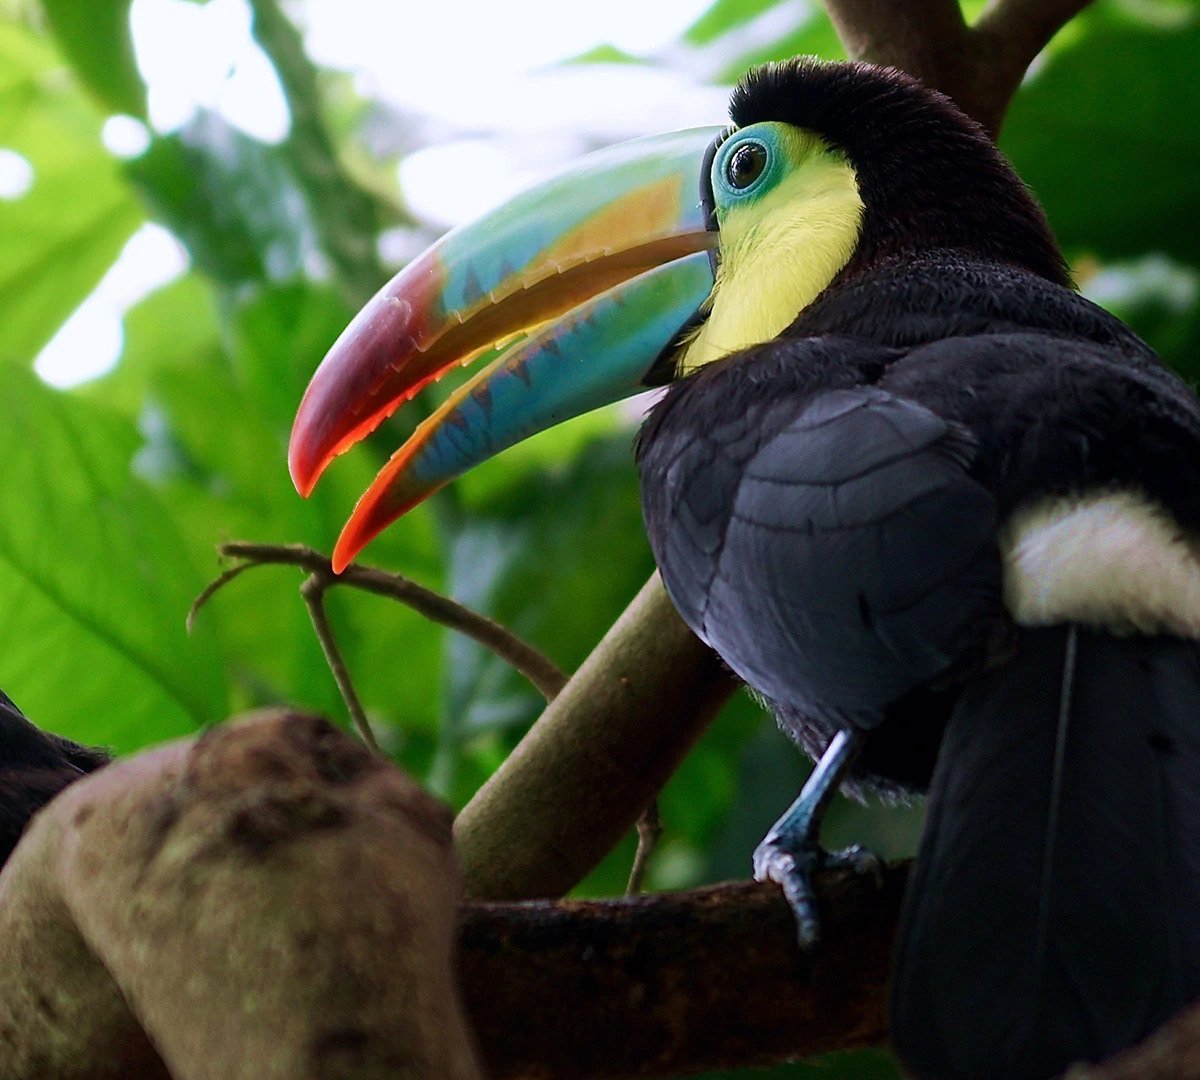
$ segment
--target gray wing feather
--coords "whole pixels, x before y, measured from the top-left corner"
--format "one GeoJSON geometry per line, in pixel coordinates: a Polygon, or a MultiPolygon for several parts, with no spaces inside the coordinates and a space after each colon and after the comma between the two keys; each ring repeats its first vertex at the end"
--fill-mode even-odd
{"type": "Polygon", "coordinates": [[[775,702],[872,726],[886,704],[951,667],[1000,609],[1000,571],[995,539],[996,511],[991,495],[967,473],[975,444],[967,431],[917,404],[873,388],[827,391],[792,406],[795,416],[748,455],[714,453],[717,438],[684,450],[672,467],[675,517],[657,551],[667,588],[686,619],[744,680],[775,702]]]}

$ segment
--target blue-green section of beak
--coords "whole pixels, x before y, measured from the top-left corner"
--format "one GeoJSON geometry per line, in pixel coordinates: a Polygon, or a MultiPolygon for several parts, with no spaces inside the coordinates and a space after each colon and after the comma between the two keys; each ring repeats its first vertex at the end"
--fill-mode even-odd
{"type": "Polygon", "coordinates": [[[444,310],[463,310],[478,302],[481,295],[505,292],[508,282],[532,269],[540,276],[547,255],[569,261],[579,253],[591,258],[601,253],[605,239],[614,247],[627,246],[635,235],[641,244],[655,237],[705,229],[705,213],[700,200],[700,172],[707,151],[722,129],[711,126],[638,138],[593,152],[562,173],[518,195],[478,221],[449,233],[439,245],[447,276],[440,302],[444,310]]]}
{"type": "Polygon", "coordinates": [[[579,307],[562,320],[512,348],[450,400],[447,411],[430,419],[437,425],[409,463],[412,479],[422,486],[439,486],[484,460],[542,430],[645,389],[643,378],[709,296],[714,282],[707,253],[699,253],[649,271],[579,307]]]}
{"type": "Polygon", "coordinates": [[[506,350],[500,357],[448,399],[389,460],[357,505],[336,546],[332,564],[339,570],[374,536],[403,513],[465,471],[536,432],[644,389],[643,379],[707,300],[714,281],[707,252],[699,252],[659,266],[612,288],[506,350]]]}

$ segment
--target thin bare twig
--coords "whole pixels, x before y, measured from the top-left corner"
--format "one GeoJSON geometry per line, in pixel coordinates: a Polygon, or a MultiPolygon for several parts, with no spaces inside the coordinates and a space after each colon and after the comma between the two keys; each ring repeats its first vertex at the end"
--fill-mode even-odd
{"type": "Polygon", "coordinates": [[[329,583],[323,575],[315,573],[306,578],[300,588],[300,592],[309,612],[314,631],[353,722],[367,745],[380,756],[384,756],[355,689],[335,638],[324,604],[324,595],[329,583]]]}
{"type": "Polygon", "coordinates": [[[626,896],[639,895],[643,890],[644,880],[649,861],[664,831],[660,816],[658,800],[654,798],[646,807],[637,823],[638,842],[626,890],[626,896]]]}
{"type": "Polygon", "coordinates": [[[397,600],[433,621],[466,635],[494,653],[520,673],[550,702],[567,682],[567,677],[548,657],[495,621],[402,575],[352,562],[340,575],[333,574],[327,555],[304,545],[277,545],[235,541],[220,545],[218,550],[222,556],[245,561],[226,571],[206,588],[194,603],[188,617],[189,628],[200,608],[222,587],[249,567],[260,565],[293,565],[321,578],[323,589],[342,584],[397,600]]]}
{"type": "Polygon", "coordinates": [[[185,627],[188,634],[192,633],[196,619],[200,611],[217,592],[244,572],[257,564],[253,562],[245,562],[229,568],[208,584],[194,600],[185,619],[185,627]]]}

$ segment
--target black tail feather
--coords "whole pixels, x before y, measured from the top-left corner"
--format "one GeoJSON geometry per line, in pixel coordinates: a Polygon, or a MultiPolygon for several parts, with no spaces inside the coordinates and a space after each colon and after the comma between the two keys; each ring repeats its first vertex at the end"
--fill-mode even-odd
{"type": "Polygon", "coordinates": [[[926,1080],[1046,1080],[1078,1060],[1100,1060],[1144,1037],[1200,992],[1200,647],[1178,639],[1127,637],[1056,627],[1022,632],[1015,659],[966,688],[950,722],[930,791],[928,820],[901,923],[893,996],[893,1037],[902,1059],[926,1080]],[[1077,646],[1073,665],[1067,661],[1073,635],[1077,646]],[[1074,675],[1064,700],[1063,674],[1074,675]],[[1065,727],[1058,723],[1066,699],[1065,727]]]}

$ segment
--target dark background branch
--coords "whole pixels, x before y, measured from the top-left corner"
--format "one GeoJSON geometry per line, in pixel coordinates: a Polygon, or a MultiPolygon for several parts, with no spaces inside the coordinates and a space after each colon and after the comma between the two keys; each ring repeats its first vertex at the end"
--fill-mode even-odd
{"type": "Polygon", "coordinates": [[[776,887],[748,882],[616,901],[463,905],[459,943],[461,984],[489,1075],[496,1080],[537,1075],[585,1080],[640,1076],[665,1076],[714,1068],[771,1064],[823,1052],[879,1044],[886,1036],[886,988],[892,939],[907,870],[904,866],[887,869],[881,889],[872,880],[841,873],[820,880],[825,942],[811,958],[799,950],[792,916],[776,887]]]}
{"type": "Polygon", "coordinates": [[[901,68],[950,96],[995,137],[1009,105],[1030,63],[1065,23],[1089,4],[1091,0],[994,0],[971,28],[964,21],[957,0],[910,0],[901,4],[885,0],[826,0],[827,10],[848,53],[854,58],[901,68]]]}

